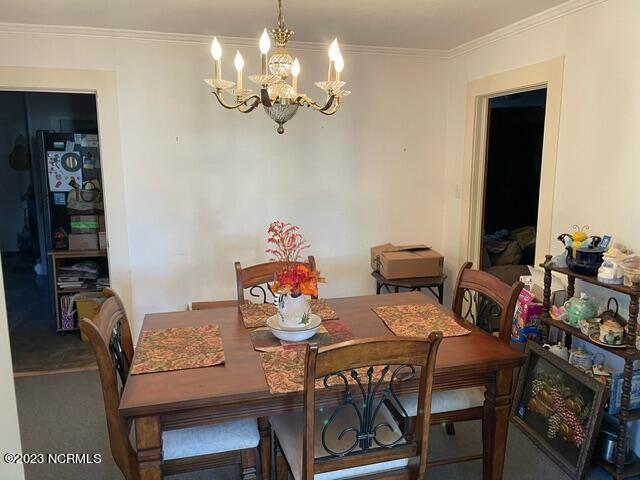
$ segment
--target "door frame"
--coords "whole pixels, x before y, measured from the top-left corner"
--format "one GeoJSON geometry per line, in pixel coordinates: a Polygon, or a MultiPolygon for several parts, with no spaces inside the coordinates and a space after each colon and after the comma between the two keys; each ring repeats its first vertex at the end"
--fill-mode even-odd
{"type": "Polygon", "coordinates": [[[487,153],[489,100],[494,97],[546,88],[547,92],[545,114],[541,174],[536,237],[535,268],[543,261],[545,254],[549,253],[552,239],[552,222],[562,91],[564,56],[547,61],[500,73],[481,79],[469,82],[467,93],[467,103],[461,208],[460,243],[460,261],[470,261],[479,266],[481,259],[482,226],[484,210],[484,196],[487,153]]]}
{"type": "Polygon", "coordinates": [[[121,152],[120,127],[118,105],[116,71],[96,70],[21,67],[0,67],[0,90],[76,93],[88,93],[96,95],[96,102],[99,138],[102,163],[102,180],[104,187],[105,218],[109,248],[108,256],[110,280],[112,286],[122,298],[126,308],[131,312],[132,300],[132,289],[127,227],[124,181],[124,170],[121,152]]]}
{"type": "MultiPolygon", "coordinates": [[[[124,182],[124,171],[121,153],[120,126],[118,109],[117,80],[115,71],[22,67],[0,67],[0,90],[82,93],[93,93],[96,97],[99,137],[102,163],[106,225],[109,242],[109,264],[111,285],[120,293],[126,308],[131,312],[132,292],[124,182]]],[[[4,412],[0,424],[5,433],[0,440],[0,445],[5,452],[20,452],[21,448],[13,376],[4,289],[0,266],[0,404],[4,412]]],[[[21,465],[0,463],[1,478],[23,478],[24,473],[21,465]]]]}

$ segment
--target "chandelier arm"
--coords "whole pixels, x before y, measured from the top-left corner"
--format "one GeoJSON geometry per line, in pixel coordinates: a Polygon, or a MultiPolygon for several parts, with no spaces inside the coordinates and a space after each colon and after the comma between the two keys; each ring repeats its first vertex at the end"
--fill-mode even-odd
{"type": "Polygon", "coordinates": [[[270,107],[274,104],[269,96],[267,88],[262,88],[260,91],[260,95],[261,103],[266,107],[270,107]]]}
{"type": "MultiPolygon", "coordinates": [[[[331,95],[327,97],[327,102],[323,105],[319,104],[306,95],[301,95],[297,97],[295,102],[302,106],[305,104],[309,106],[315,110],[324,113],[330,110],[332,106],[336,97],[335,95],[331,95]]],[[[340,102],[335,102],[338,104],[340,102]]]]}
{"type": "Polygon", "coordinates": [[[258,95],[254,95],[250,97],[245,98],[238,110],[242,113],[249,113],[255,109],[255,108],[261,104],[261,100],[259,96],[258,95]],[[247,100],[253,100],[253,102],[249,104],[247,100]],[[245,108],[242,107],[244,106],[245,108]]]}
{"type": "Polygon", "coordinates": [[[323,114],[328,116],[333,115],[338,111],[340,107],[340,103],[338,102],[336,102],[331,110],[319,110],[319,112],[323,114]]]}
{"type": "Polygon", "coordinates": [[[262,99],[257,95],[253,95],[245,98],[240,101],[238,101],[234,104],[228,104],[223,100],[221,91],[215,90],[212,92],[219,102],[224,108],[232,110],[236,109],[244,113],[248,113],[257,107],[262,99]],[[249,103],[250,100],[255,100],[250,106],[249,103]],[[244,110],[241,110],[243,106],[248,107],[244,110]]]}

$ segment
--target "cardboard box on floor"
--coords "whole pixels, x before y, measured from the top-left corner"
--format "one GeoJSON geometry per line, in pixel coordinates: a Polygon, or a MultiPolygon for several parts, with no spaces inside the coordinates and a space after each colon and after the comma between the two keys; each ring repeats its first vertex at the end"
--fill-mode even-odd
{"type": "Polygon", "coordinates": [[[397,279],[423,277],[441,276],[443,272],[444,259],[442,255],[425,245],[404,245],[400,246],[389,243],[381,245],[375,246],[371,248],[371,266],[374,271],[379,271],[381,275],[387,279],[397,279]]]}

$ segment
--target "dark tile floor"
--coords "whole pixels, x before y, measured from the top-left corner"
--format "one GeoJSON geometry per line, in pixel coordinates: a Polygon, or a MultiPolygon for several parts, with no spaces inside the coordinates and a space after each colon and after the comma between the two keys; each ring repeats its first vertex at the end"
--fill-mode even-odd
{"type": "Polygon", "coordinates": [[[70,332],[60,336],[56,331],[55,318],[49,305],[48,288],[48,277],[36,275],[32,263],[17,256],[3,256],[3,269],[13,366],[15,373],[47,371],[95,366],[95,360],[89,344],[81,341],[79,332],[70,332]]]}

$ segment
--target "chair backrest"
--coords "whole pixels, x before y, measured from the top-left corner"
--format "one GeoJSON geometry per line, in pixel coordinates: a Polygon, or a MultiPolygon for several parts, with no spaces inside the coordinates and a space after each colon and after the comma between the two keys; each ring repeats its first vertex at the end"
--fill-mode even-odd
{"type": "Polygon", "coordinates": [[[118,411],[120,397],[126,381],[133,356],[133,345],[129,323],[121,300],[111,289],[106,289],[102,291],[106,298],[98,312],[93,319],[84,318],[80,320],[80,329],[88,337],[96,358],[100,377],[111,450],[114,460],[127,480],[138,480],[138,468],[136,454],[129,441],[130,421],[125,421],[118,411]]]}
{"type": "Polygon", "coordinates": [[[499,328],[498,335],[499,339],[508,343],[510,339],[514,312],[518,297],[523,287],[523,282],[515,282],[511,287],[486,271],[472,270],[473,262],[466,262],[460,270],[456,283],[452,308],[454,312],[468,320],[475,321],[479,317],[494,318],[499,320],[499,328]]]}
{"type": "MultiPolygon", "coordinates": [[[[239,262],[235,262],[238,304],[241,304],[245,302],[244,290],[249,288],[249,294],[257,298],[263,297],[263,303],[269,303],[267,291],[263,285],[274,280],[276,274],[280,272],[284,267],[286,263],[277,261],[259,264],[243,268],[239,262]],[[257,291],[261,293],[254,293],[257,291]]],[[[294,262],[294,264],[302,264],[308,267],[312,271],[317,270],[316,263],[314,256],[309,256],[306,262],[294,262]]]]}
{"type": "Polygon", "coordinates": [[[191,310],[195,311],[198,310],[203,310],[219,308],[223,308],[233,306],[237,306],[238,302],[235,300],[223,300],[221,301],[210,301],[196,302],[192,302],[191,306],[191,310]]]}
{"type": "Polygon", "coordinates": [[[305,365],[304,396],[303,480],[312,480],[316,472],[333,471],[363,465],[419,456],[419,463],[411,466],[418,469],[416,478],[423,478],[427,463],[427,454],[433,381],[436,354],[442,338],[442,332],[432,332],[427,339],[406,337],[382,337],[349,341],[323,347],[313,344],[307,348],[305,365]],[[396,394],[397,385],[414,377],[416,373],[416,367],[420,367],[420,376],[418,402],[418,413],[415,424],[410,421],[396,394]],[[315,425],[316,394],[327,393],[317,388],[317,379],[322,379],[322,386],[341,397],[341,402],[322,425],[315,425]],[[340,451],[329,450],[328,445],[332,423],[343,408],[355,409],[354,425],[341,425],[336,432],[336,439],[341,441],[353,439],[353,443],[340,451]],[[394,441],[383,441],[378,438],[380,431],[392,428],[385,420],[376,420],[383,407],[389,403],[402,416],[400,429],[394,441]],[[315,428],[322,428],[322,442],[329,456],[316,460],[314,453],[315,428]],[[409,425],[416,425],[412,432],[409,425]]]}

